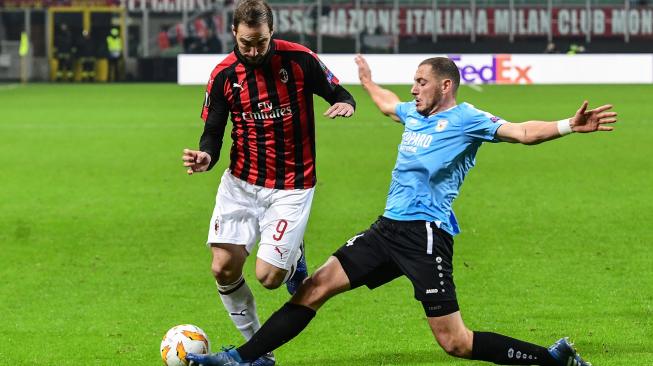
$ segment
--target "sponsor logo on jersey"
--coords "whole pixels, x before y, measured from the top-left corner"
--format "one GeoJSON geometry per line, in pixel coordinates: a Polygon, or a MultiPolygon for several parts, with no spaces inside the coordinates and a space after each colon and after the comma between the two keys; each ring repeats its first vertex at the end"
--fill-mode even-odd
{"type": "Polygon", "coordinates": [[[283,259],[284,255],[285,255],[290,251],[287,249],[281,249],[280,247],[276,246],[275,245],[274,250],[280,255],[280,259],[284,260],[283,259]]]}
{"type": "Polygon", "coordinates": [[[407,131],[403,133],[401,146],[400,147],[400,151],[410,153],[416,153],[418,150],[418,148],[428,148],[433,140],[433,136],[429,134],[420,133],[411,131],[407,131]]]}
{"type": "Polygon", "coordinates": [[[257,106],[258,111],[254,112],[243,112],[241,117],[245,120],[266,120],[270,119],[279,118],[292,115],[292,110],[290,106],[278,108],[268,101],[263,102],[259,102],[257,106]]]}
{"type": "Polygon", "coordinates": [[[429,147],[434,137],[428,134],[427,134],[410,131],[403,132],[401,146],[402,151],[416,152],[418,147],[427,148],[429,147]]]}
{"type": "Polygon", "coordinates": [[[273,106],[271,102],[261,102],[257,104],[258,108],[261,112],[268,112],[272,110],[273,106]]]}

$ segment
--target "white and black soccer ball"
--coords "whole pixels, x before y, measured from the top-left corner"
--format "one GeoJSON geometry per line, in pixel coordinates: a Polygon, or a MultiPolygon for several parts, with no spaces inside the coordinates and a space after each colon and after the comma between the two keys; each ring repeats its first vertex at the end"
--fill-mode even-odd
{"type": "Polygon", "coordinates": [[[185,324],[175,326],[168,331],[163,338],[160,349],[161,356],[165,365],[170,366],[187,366],[186,355],[189,353],[202,354],[206,354],[210,352],[210,344],[206,333],[200,328],[194,325],[185,324]]]}

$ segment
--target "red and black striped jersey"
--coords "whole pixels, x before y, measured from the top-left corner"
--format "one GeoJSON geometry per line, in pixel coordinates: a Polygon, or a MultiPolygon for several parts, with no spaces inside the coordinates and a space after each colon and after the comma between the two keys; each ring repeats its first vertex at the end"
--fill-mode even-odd
{"type": "Polygon", "coordinates": [[[315,131],[313,105],[313,94],[319,95],[331,104],[345,102],[355,106],[354,98],[340,85],[338,80],[311,50],[301,45],[281,40],[273,40],[263,62],[255,66],[249,65],[236,49],[214,68],[208,84],[202,114],[205,125],[204,132],[200,141],[200,149],[212,155],[211,167],[217,162],[229,113],[233,124],[231,136],[233,141],[230,154],[230,170],[233,175],[252,184],[269,188],[284,189],[306,189],[316,185],[315,159],[315,131]]]}

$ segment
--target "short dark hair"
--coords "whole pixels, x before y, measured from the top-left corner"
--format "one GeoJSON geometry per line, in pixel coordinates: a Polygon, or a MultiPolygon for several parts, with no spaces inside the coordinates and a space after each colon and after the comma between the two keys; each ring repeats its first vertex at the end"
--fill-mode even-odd
{"type": "Polygon", "coordinates": [[[458,88],[460,84],[460,74],[459,70],[457,66],[451,59],[444,57],[434,57],[425,60],[421,62],[419,66],[424,65],[430,65],[436,77],[440,78],[451,79],[454,84],[454,94],[456,93],[458,88]]]}
{"type": "Polygon", "coordinates": [[[244,23],[248,26],[252,27],[264,24],[267,24],[271,32],[273,29],[273,14],[269,5],[264,0],[242,0],[237,3],[233,16],[233,25],[236,30],[240,23],[244,23]]]}

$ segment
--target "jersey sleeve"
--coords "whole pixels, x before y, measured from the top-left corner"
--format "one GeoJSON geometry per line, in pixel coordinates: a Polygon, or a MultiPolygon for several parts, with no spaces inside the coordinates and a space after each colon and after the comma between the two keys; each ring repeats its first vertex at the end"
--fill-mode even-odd
{"type": "Polygon", "coordinates": [[[414,104],[414,102],[405,102],[403,103],[398,103],[395,108],[395,113],[400,120],[400,121],[404,125],[409,112],[409,111],[414,104]]]}
{"type": "Polygon", "coordinates": [[[223,85],[224,79],[218,75],[209,82],[206,93],[201,116],[204,121],[204,130],[199,143],[200,150],[208,153],[211,157],[211,162],[208,169],[210,169],[218,162],[221,148],[223,143],[223,138],[228,118],[229,110],[228,105],[223,93],[223,85]]]}
{"type": "Polygon", "coordinates": [[[226,100],[224,96],[223,86],[225,81],[224,73],[219,73],[216,75],[212,75],[207,85],[205,93],[203,107],[202,105],[201,117],[204,122],[207,122],[209,111],[212,109],[216,109],[223,104],[226,106],[226,100]]]}
{"type": "Polygon", "coordinates": [[[339,102],[347,103],[355,107],[356,105],[353,96],[343,87],[339,83],[338,79],[318,57],[318,56],[310,50],[307,54],[307,67],[311,82],[313,92],[323,98],[332,105],[339,102]]]}
{"type": "Polygon", "coordinates": [[[463,127],[465,135],[471,139],[490,142],[499,142],[495,135],[498,128],[506,121],[487,112],[472,108],[471,108],[470,112],[464,122],[463,127]]]}

